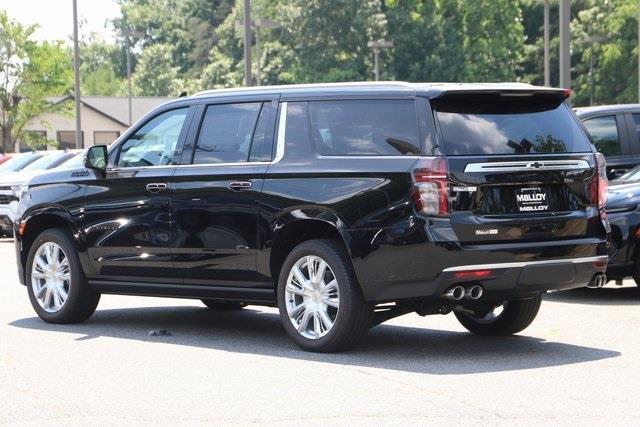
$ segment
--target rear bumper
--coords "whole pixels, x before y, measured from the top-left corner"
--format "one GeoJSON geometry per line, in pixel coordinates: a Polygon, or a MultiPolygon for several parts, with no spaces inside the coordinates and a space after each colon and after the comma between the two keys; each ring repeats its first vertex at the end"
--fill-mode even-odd
{"type": "Polygon", "coordinates": [[[372,282],[363,287],[366,299],[370,301],[383,301],[420,298],[443,298],[446,290],[455,285],[469,286],[478,284],[484,288],[484,300],[514,299],[530,297],[542,292],[564,290],[587,286],[592,281],[595,275],[606,271],[607,256],[588,257],[534,261],[522,261],[507,263],[483,264],[469,264],[444,269],[434,280],[422,282],[372,282]],[[479,270],[490,271],[490,275],[481,279],[468,279],[458,277],[456,273],[475,271],[479,270]]]}
{"type": "Polygon", "coordinates": [[[446,290],[453,285],[462,284],[466,286],[472,283],[482,285],[485,292],[483,299],[496,298],[512,299],[523,298],[543,292],[583,287],[590,283],[596,274],[606,271],[608,256],[608,246],[606,236],[574,239],[481,244],[463,244],[454,240],[455,234],[451,233],[452,240],[430,240],[419,228],[413,233],[399,233],[397,229],[377,230],[352,234],[351,256],[354,268],[365,298],[371,302],[397,301],[407,299],[443,298],[446,290]],[[491,270],[488,276],[475,279],[459,276],[458,271],[491,270]]]}

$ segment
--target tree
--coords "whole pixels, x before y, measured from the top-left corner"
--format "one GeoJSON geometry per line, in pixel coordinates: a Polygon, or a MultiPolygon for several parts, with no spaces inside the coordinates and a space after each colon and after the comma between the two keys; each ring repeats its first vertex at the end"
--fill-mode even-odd
{"type": "Polygon", "coordinates": [[[518,76],[524,47],[524,36],[519,7],[514,7],[514,2],[509,0],[479,0],[471,2],[460,0],[386,0],[390,37],[395,43],[395,51],[393,63],[396,77],[403,80],[416,81],[493,81],[516,80],[518,76]]]}
{"type": "Polygon", "coordinates": [[[148,47],[141,54],[135,73],[133,74],[132,81],[136,95],[153,96],[177,96],[181,90],[182,84],[178,77],[178,68],[172,65],[172,49],[169,45],[163,44],[156,44],[148,47]]]}
{"type": "Polygon", "coordinates": [[[81,87],[81,91],[83,95],[95,95],[110,96],[121,95],[125,92],[124,83],[124,78],[126,74],[126,69],[124,64],[125,52],[116,45],[108,43],[100,36],[96,34],[91,34],[86,38],[82,39],[80,45],[80,55],[81,63],[80,67],[81,87]]]}
{"type": "Polygon", "coordinates": [[[282,43],[291,49],[293,62],[289,66],[295,82],[319,82],[371,80],[373,76],[373,54],[366,44],[369,40],[387,37],[387,22],[380,0],[280,0],[279,9],[279,20],[283,22],[282,43]]]}
{"type": "Polygon", "coordinates": [[[48,96],[63,94],[71,90],[72,78],[70,55],[59,43],[37,43],[30,39],[36,26],[24,26],[10,19],[5,12],[0,12],[0,125],[2,132],[2,147],[5,152],[13,151],[17,140],[29,143],[36,143],[29,134],[23,131],[28,120],[48,111],[52,111],[65,107],[46,101],[48,96]]]}
{"type": "Polygon", "coordinates": [[[637,101],[638,75],[637,61],[632,60],[638,56],[637,30],[638,8],[637,0],[616,0],[602,1],[590,0],[585,4],[583,9],[578,11],[572,22],[572,48],[574,100],[574,105],[580,105],[610,103],[628,103],[637,101]],[[589,66],[593,60],[593,67],[589,66]]]}
{"type": "Polygon", "coordinates": [[[179,72],[190,74],[186,77],[195,77],[207,64],[209,53],[218,40],[216,33],[217,29],[230,13],[234,2],[233,0],[118,0],[122,13],[122,18],[114,20],[114,26],[118,33],[122,34],[129,29],[132,33],[132,45],[139,45],[143,50],[154,44],[166,44],[172,47],[172,63],[179,68],[179,72]]]}

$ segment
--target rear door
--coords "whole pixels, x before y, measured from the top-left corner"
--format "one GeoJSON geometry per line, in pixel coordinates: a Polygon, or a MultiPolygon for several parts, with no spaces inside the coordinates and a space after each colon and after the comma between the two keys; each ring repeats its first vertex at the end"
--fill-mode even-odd
{"type": "Polygon", "coordinates": [[[176,230],[173,252],[173,263],[186,285],[209,285],[247,287],[272,287],[267,278],[256,272],[256,255],[258,247],[258,201],[265,174],[272,157],[272,147],[277,107],[277,96],[263,98],[235,100],[222,99],[201,107],[201,113],[192,144],[183,153],[181,165],[177,168],[171,188],[171,194],[176,230]]]}
{"type": "Polygon", "coordinates": [[[560,94],[475,93],[445,95],[431,101],[439,137],[447,155],[450,178],[451,223],[461,242],[500,242],[580,238],[597,234],[602,231],[593,184],[597,180],[595,156],[592,151],[592,145],[560,94]]]}

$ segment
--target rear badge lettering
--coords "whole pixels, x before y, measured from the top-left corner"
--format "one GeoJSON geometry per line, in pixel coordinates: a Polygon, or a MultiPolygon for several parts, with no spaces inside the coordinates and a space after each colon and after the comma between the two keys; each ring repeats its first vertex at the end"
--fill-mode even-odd
{"type": "Polygon", "coordinates": [[[477,229],[479,230],[475,230],[476,237],[477,236],[496,235],[498,234],[498,230],[496,229],[477,229]]]}
{"type": "Polygon", "coordinates": [[[467,186],[469,187],[461,186],[453,186],[452,189],[455,192],[475,192],[477,191],[477,187],[473,186],[467,186]]]}

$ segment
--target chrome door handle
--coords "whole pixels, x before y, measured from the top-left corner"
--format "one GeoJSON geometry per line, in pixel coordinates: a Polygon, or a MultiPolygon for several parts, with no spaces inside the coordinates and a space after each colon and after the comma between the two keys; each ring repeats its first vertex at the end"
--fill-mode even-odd
{"type": "Polygon", "coordinates": [[[146,191],[152,193],[158,193],[167,189],[167,184],[165,183],[150,183],[146,185],[146,191]]]}
{"type": "Polygon", "coordinates": [[[250,181],[233,181],[228,184],[228,188],[235,191],[239,191],[249,189],[251,188],[252,184],[250,181]]]}

